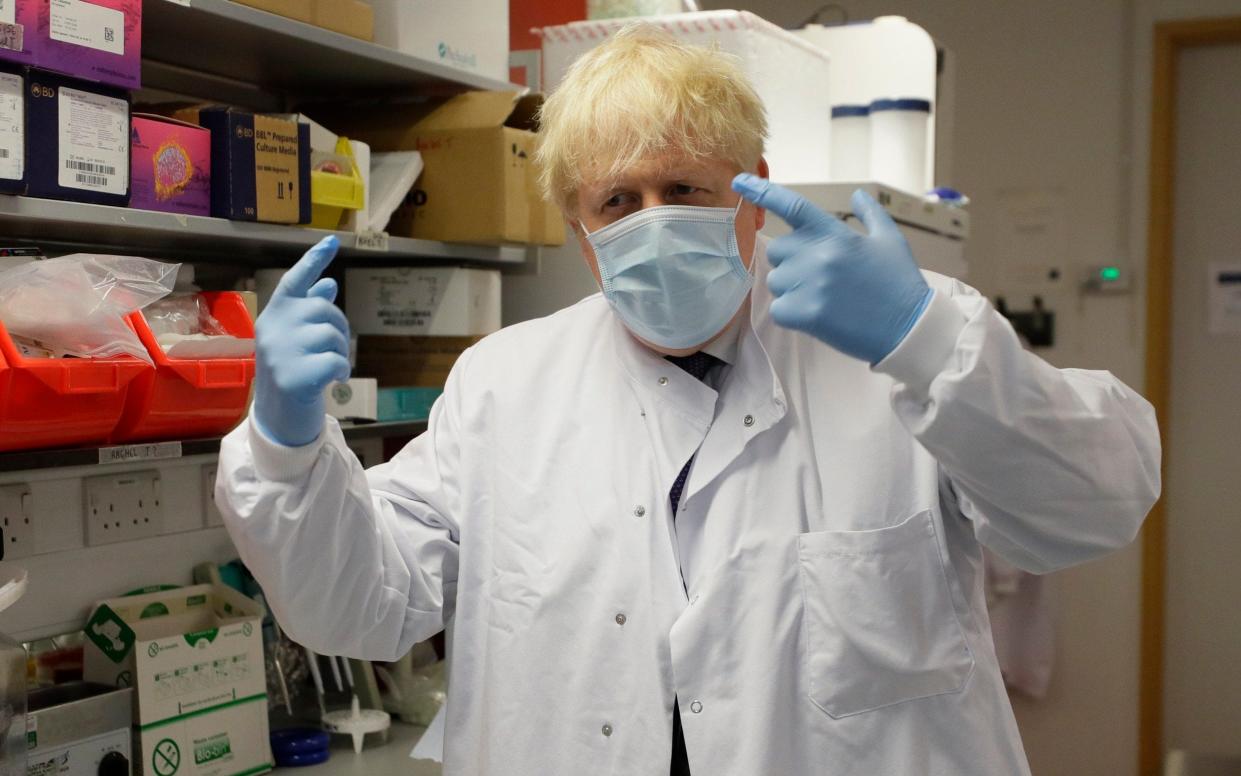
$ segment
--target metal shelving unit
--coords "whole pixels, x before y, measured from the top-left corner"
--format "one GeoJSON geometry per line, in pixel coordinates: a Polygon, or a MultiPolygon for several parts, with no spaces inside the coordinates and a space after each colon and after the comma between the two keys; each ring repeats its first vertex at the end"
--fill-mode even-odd
{"type": "Polygon", "coordinates": [[[356,98],[361,95],[404,96],[446,96],[468,90],[521,89],[513,84],[476,75],[374,44],[226,0],[193,0],[184,3],[171,0],[147,0],[143,7],[143,56],[145,64],[254,85],[264,90],[299,96],[356,98]]]}
{"type": "MultiPolygon", "coordinates": [[[[153,255],[158,258],[212,260],[254,265],[288,265],[306,249],[331,232],[303,227],[238,221],[24,197],[0,196],[0,230],[6,242],[18,241],[71,251],[89,251],[102,248],[153,255]]],[[[517,266],[525,262],[529,248],[518,246],[489,246],[451,243],[396,237],[389,238],[389,251],[357,250],[355,233],[335,232],[340,239],[345,259],[360,258],[368,262],[421,261],[472,262],[517,266]]]]}
{"type": "MultiPolygon", "coordinates": [[[[85,466],[167,461],[193,456],[218,454],[221,438],[208,438],[171,442],[141,443],[116,447],[88,447],[61,449],[21,451],[0,453],[0,473],[85,466]]],[[[427,426],[426,421],[399,421],[393,422],[354,424],[342,424],[342,430],[347,441],[353,442],[367,439],[412,437],[423,433],[427,426]]]]}

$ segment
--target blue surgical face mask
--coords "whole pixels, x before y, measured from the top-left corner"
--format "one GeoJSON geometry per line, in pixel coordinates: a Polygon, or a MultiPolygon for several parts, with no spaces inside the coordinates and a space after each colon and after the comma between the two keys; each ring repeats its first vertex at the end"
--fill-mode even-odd
{"type": "Polygon", "coordinates": [[[736,208],[714,208],[691,206],[660,206],[640,210],[590,234],[582,225],[597,260],[604,296],[631,332],[651,343],[673,351],[699,346],[721,332],[740,308],[752,286],[753,276],[740,257],[734,224],[741,202],[736,208]]]}

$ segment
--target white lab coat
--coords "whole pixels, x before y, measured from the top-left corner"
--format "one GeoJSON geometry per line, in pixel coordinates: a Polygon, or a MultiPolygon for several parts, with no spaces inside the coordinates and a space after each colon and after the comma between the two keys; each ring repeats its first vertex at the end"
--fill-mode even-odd
{"type": "Polygon", "coordinates": [[[316,651],[391,661],[454,618],[444,771],[449,776],[653,776],[669,769],[673,697],[678,697],[694,776],[1025,775],[1028,769],[993,649],[984,595],[980,543],[1024,569],[1049,572],[1130,543],[1159,490],[1159,441],[1151,406],[1107,373],[1056,369],[1022,349],[1009,326],[978,293],[948,278],[927,275],[936,293],[911,335],[875,369],[771,322],[762,247],[750,323],[741,333],[737,359],[719,394],[632,340],[601,296],[490,336],[461,356],[423,434],[390,462],[364,472],[330,419],[319,441],[298,449],[282,448],[245,423],[223,442],[216,493],[230,533],[287,632],[316,651]],[[701,532],[692,567],[681,579],[668,493],[676,475],[697,450],[676,523],[701,532]]]}

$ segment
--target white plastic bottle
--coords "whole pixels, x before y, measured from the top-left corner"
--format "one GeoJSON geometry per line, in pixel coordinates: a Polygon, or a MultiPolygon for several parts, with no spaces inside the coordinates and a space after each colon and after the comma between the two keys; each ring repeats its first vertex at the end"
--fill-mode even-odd
{"type": "Polygon", "coordinates": [[[837,105],[832,108],[830,168],[832,179],[837,182],[861,182],[870,180],[870,109],[868,105],[837,105]]]}
{"type": "Polygon", "coordinates": [[[875,99],[870,106],[870,174],[872,179],[920,197],[931,188],[932,182],[927,179],[927,150],[932,108],[930,101],[916,98],[875,99]]]}

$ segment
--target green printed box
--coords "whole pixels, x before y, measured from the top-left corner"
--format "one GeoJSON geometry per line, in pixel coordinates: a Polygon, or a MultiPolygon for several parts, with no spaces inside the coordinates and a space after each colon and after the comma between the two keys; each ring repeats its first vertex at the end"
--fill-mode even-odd
{"type": "Polygon", "coordinates": [[[135,775],[148,776],[240,776],[271,771],[260,605],[236,591],[223,586],[199,585],[113,599],[99,603],[86,624],[85,679],[135,688],[134,721],[136,729],[135,775]]]}

